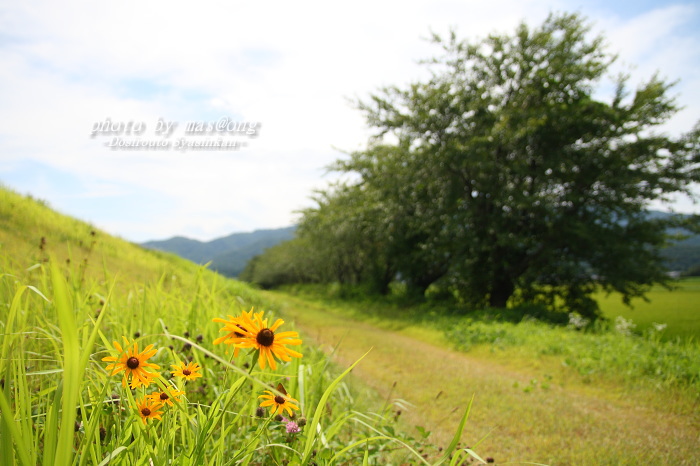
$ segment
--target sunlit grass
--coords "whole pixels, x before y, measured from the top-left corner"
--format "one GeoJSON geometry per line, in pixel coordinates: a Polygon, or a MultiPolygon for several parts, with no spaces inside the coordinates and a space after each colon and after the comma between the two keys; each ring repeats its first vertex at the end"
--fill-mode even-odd
{"type": "Polygon", "coordinates": [[[296,463],[383,464],[420,464],[425,454],[429,463],[459,464],[467,446],[507,459],[570,464],[637,464],[641,462],[693,464],[693,425],[697,426],[698,345],[684,336],[679,342],[667,336],[678,329],[697,333],[697,321],[693,320],[697,289],[685,281],[677,308],[685,321],[659,318],[664,308],[649,308],[648,324],[636,319],[646,314],[642,304],[630,313],[638,324],[631,336],[615,333],[614,327],[582,330],[528,320],[520,325],[484,312],[472,317],[442,315],[437,305],[410,306],[361,296],[355,301],[292,299],[280,294],[262,293],[171,256],[148,252],[10,193],[0,203],[0,386],[0,464],[53,464],[68,457],[73,464],[212,464],[269,464],[296,463]],[[259,368],[248,348],[233,358],[233,347],[213,344],[222,325],[211,321],[252,308],[286,319],[284,329],[297,330],[295,321],[304,322],[302,357],[279,363],[278,371],[259,368]],[[158,386],[133,390],[121,386],[121,374],[110,375],[102,358],[114,354],[113,341],[123,338],[158,348],[152,360],[162,368],[158,386]],[[293,420],[276,420],[269,411],[259,417],[259,396],[281,384],[302,409],[293,420]],[[148,392],[170,388],[184,392],[181,401],[162,407],[161,419],[142,419],[136,406],[148,392]],[[202,377],[185,381],[171,375],[172,365],[190,361],[202,366],[202,377]],[[435,348],[458,348],[469,362],[448,362],[435,348]],[[460,446],[454,441],[473,395],[474,401],[460,446]],[[663,332],[649,332],[652,322],[669,324],[663,332]],[[306,418],[298,433],[287,425],[306,418]],[[397,357],[405,363],[397,367],[388,363],[397,357]],[[340,376],[362,357],[350,375],[340,376]],[[325,354],[332,354],[341,366],[333,365],[325,354]],[[431,418],[440,428],[426,426],[431,418]],[[449,455],[453,443],[459,454],[449,455]]]}
{"type": "MultiPolygon", "coordinates": [[[[54,211],[47,203],[23,196],[0,186],[0,255],[4,256],[2,267],[14,272],[23,270],[31,266],[47,263],[50,254],[61,266],[71,271],[71,286],[76,286],[82,281],[88,280],[103,284],[114,283],[118,290],[133,293],[132,284],[162,281],[163,287],[190,286],[197,276],[197,266],[174,255],[153,251],[147,251],[136,245],[110,235],[93,226],[54,211]]],[[[203,271],[208,280],[214,280],[215,274],[209,271],[203,271]]]]}
{"type": "Polygon", "coordinates": [[[167,278],[152,284],[136,282],[133,290],[125,294],[113,293],[114,283],[101,284],[77,278],[51,261],[15,272],[6,267],[0,281],[0,321],[3,327],[0,375],[2,382],[0,439],[4,464],[230,464],[341,463],[367,458],[371,464],[399,454],[423,462],[410,437],[393,430],[394,421],[385,411],[367,411],[342,380],[349,370],[339,375],[320,350],[307,345],[303,357],[280,363],[277,371],[260,369],[254,352],[244,351],[235,359],[232,348],[212,345],[220,330],[211,317],[236,313],[251,304],[236,293],[242,286],[233,282],[209,282],[200,276],[191,288],[167,286],[167,278]],[[180,380],[165,369],[153,387],[124,388],[121,374],[111,374],[103,358],[116,355],[114,342],[124,336],[143,347],[154,345],[158,350],[151,360],[163,369],[187,361],[201,365],[203,377],[191,380],[180,380]],[[292,419],[279,419],[260,407],[259,395],[281,384],[299,401],[300,412],[292,419]],[[169,406],[144,405],[143,399],[150,393],[169,390],[183,391],[181,401],[169,406]],[[286,427],[293,421],[299,428],[291,431],[286,427]]]}
{"type": "MultiPolygon", "coordinates": [[[[396,428],[392,402],[382,403],[373,392],[348,380],[349,370],[363,363],[360,357],[339,368],[305,335],[300,335],[299,356],[275,348],[268,355],[267,366],[262,368],[255,345],[214,345],[222,326],[212,319],[238,315],[253,308],[266,314],[259,321],[282,333],[295,330],[293,320],[278,325],[276,318],[286,318],[276,307],[247,285],[227,279],[174,256],[148,251],[48,209],[46,205],[0,188],[0,454],[0,464],[44,465],[65,464],[86,465],[121,464],[125,465],[322,464],[450,463],[453,453],[470,454],[462,449],[424,452],[424,438],[414,438],[396,428]],[[159,375],[134,388],[122,384],[123,371],[114,369],[129,364],[118,354],[134,343],[140,351],[152,344],[155,351],[147,360],[159,375]],[[299,404],[280,418],[259,397],[266,393],[281,394],[280,387],[299,404]],[[186,372],[201,372],[201,377],[187,376],[186,372]]],[[[277,343],[297,343],[290,335],[277,343]]]]}
{"type": "Polygon", "coordinates": [[[257,350],[247,350],[234,357],[232,347],[212,345],[221,327],[211,319],[233,310],[221,308],[225,289],[202,281],[195,290],[162,291],[163,282],[140,286],[135,293],[124,296],[112,293],[113,283],[102,287],[87,280],[84,287],[72,288],[73,278],[51,262],[32,270],[30,279],[38,284],[27,286],[17,274],[5,273],[0,280],[2,336],[2,380],[0,441],[4,464],[249,464],[308,464],[319,459],[331,464],[359,461],[381,462],[402,450],[417,463],[424,461],[411,437],[393,431],[393,418],[380,411],[373,413],[355,399],[343,380],[359,359],[342,372],[331,367],[324,353],[312,346],[304,346],[303,357],[277,361],[277,371],[257,364],[257,350]],[[132,388],[122,384],[123,371],[130,363],[126,356],[116,374],[114,368],[120,351],[137,344],[147,361],[160,367],[159,377],[132,388]],[[263,406],[259,397],[266,392],[280,395],[281,388],[299,403],[282,417],[263,406]],[[184,371],[168,370],[173,364],[180,368],[185,361],[187,370],[201,366],[202,378],[179,377],[184,371]],[[148,395],[164,393],[178,394],[169,403],[147,402],[148,395]],[[103,359],[112,355],[112,371],[103,359]],[[111,342],[127,337],[119,346],[111,342]]]}

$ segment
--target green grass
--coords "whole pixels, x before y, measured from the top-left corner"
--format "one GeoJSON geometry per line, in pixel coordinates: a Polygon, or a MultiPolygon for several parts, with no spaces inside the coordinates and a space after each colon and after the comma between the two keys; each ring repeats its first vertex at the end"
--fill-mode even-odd
{"type": "MultiPolygon", "coordinates": [[[[128,465],[169,464],[179,465],[276,464],[386,464],[391,461],[418,463],[426,462],[418,451],[424,443],[397,429],[391,412],[392,404],[381,404],[372,391],[352,383],[346,376],[359,359],[339,368],[303,334],[302,357],[279,363],[277,371],[257,366],[254,352],[243,351],[235,358],[227,345],[213,345],[213,340],[220,336],[220,325],[211,319],[237,314],[254,306],[273,321],[282,313],[256,290],[169,255],[147,251],[52,211],[45,205],[0,188],[0,464],[47,465],[123,464],[128,465]],[[117,356],[113,342],[124,338],[138,343],[141,350],[151,344],[158,350],[150,361],[160,366],[158,384],[134,389],[121,386],[122,374],[109,374],[104,356],[117,356]],[[259,397],[265,390],[274,390],[279,382],[300,403],[294,420],[302,426],[299,432],[287,432],[287,420],[276,419],[268,410],[258,413],[259,397]],[[186,392],[172,407],[163,406],[162,419],[142,422],[136,403],[148,393],[170,387],[186,392]],[[189,382],[170,376],[171,364],[189,360],[201,364],[203,377],[189,382]]],[[[453,450],[432,453],[430,463],[449,463],[453,450]]],[[[295,322],[289,321],[280,331],[292,330],[295,322]]]]}
{"type": "Polygon", "coordinates": [[[282,464],[285,460],[307,465],[316,457],[346,462],[367,454],[373,463],[392,456],[395,447],[401,447],[405,457],[419,458],[408,436],[393,431],[394,422],[380,411],[367,411],[344,381],[346,373],[330,365],[324,353],[307,344],[303,350],[304,357],[280,365],[277,371],[260,369],[246,352],[233,359],[227,345],[213,346],[221,325],[212,322],[212,317],[232,314],[262,301],[246,302],[237,294],[242,285],[229,281],[209,283],[201,275],[193,288],[170,287],[165,279],[153,284],[138,284],[130,294],[111,293],[114,283],[81,282],[51,261],[47,265],[34,268],[24,277],[6,272],[0,279],[0,320],[3,328],[0,376],[2,380],[0,442],[3,447],[2,464],[99,464],[111,458],[111,464],[234,464],[282,464]],[[139,342],[140,348],[153,344],[159,350],[150,362],[160,365],[162,378],[156,387],[129,389],[121,386],[121,374],[111,376],[101,358],[114,353],[112,341],[123,338],[139,342]],[[268,412],[257,416],[258,395],[281,382],[302,408],[296,419],[308,418],[308,425],[298,434],[286,434],[284,422],[274,419],[268,412]],[[143,423],[136,409],[137,400],[160,387],[175,387],[186,392],[181,403],[164,410],[162,421],[143,423]],[[168,374],[171,364],[188,360],[202,364],[204,377],[191,382],[179,381],[168,374]]]}
{"type": "MultiPolygon", "coordinates": [[[[429,463],[458,464],[469,457],[466,445],[502,459],[561,464],[693,464],[697,462],[699,375],[696,313],[697,282],[681,281],[682,295],[653,290],[652,305],[679,295],[675,319],[662,319],[664,307],[636,306],[632,319],[647,316],[630,335],[617,332],[612,325],[579,330],[532,320],[521,322],[489,312],[459,315],[443,304],[409,305],[401,301],[382,301],[362,295],[341,299],[321,295],[318,289],[296,290],[304,299],[279,293],[263,293],[167,254],[153,253],[54,212],[42,204],[0,188],[0,464],[150,464],[280,464],[284,463],[367,464],[420,464],[425,454],[429,463]],[[304,357],[281,365],[279,371],[260,370],[245,352],[234,359],[225,346],[212,344],[221,327],[211,319],[245,311],[251,306],[285,318],[284,330],[302,330],[304,357]],[[133,405],[147,390],[122,388],[120,375],[109,376],[102,358],[113,353],[113,342],[125,336],[159,349],[152,361],[161,366],[164,384],[175,384],[187,392],[182,402],[165,411],[162,420],[143,424],[133,405]],[[298,400],[308,424],[299,434],[287,435],[284,422],[256,415],[259,394],[280,382],[298,400]],[[185,384],[169,376],[170,363],[190,359],[203,365],[204,377],[185,384]],[[669,324],[662,333],[648,331],[652,322],[669,324]]],[[[615,322],[614,299],[603,309],[615,322]]]]}
{"type": "MultiPolygon", "coordinates": [[[[137,245],[112,236],[87,223],[76,220],[51,209],[47,203],[23,196],[0,186],[0,253],[5,259],[1,265],[6,271],[21,271],[29,267],[46,263],[50,256],[68,270],[78,282],[93,280],[98,283],[116,282],[116,291],[129,292],[136,283],[154,283],[167,276],[165,284],[186,287],[194,285],[194,279],[199,273],[197,265],[171,254],[155,251],[148,251],[137,245]]],[[[203,271],[207,280],[219,280],[212,271],[203,271]]]]}

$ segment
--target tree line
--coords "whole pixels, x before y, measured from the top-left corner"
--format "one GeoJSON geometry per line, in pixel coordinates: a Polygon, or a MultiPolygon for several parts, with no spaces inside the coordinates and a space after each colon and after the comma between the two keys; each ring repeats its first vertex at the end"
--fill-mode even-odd
{"type": "Polygon", "coordinates": [[[361,285],[371,292],[387,293],[392,283],[399,282],[418,296],[446,297],[471,308],[534,304],[595,316],[599,308],[590,295],[600,289],[619,292],[627,302],[667,279],[659,251],[669,227],[697,228],[697,217],[649,218],[645,213],[651,200],[667,201],[678,192],[693,197],[692,186],[700,179],[700,125],[680,136],[670,137],[659,130],[680,108],[670,91],[674,85],[654,75],[631,91],[628,76],[615,76],[609,97],[599,98],[598,93],[616,58],[605,50],[603,36],[593,36],[586,20],[575,14],[552,14],[535,29],[522,22],[511,35],[493,34],[479,41],[459,40],[454,32],[445,38],[433,35],[440,54],[426,62],[432,77],[409,85],[385,87],[356,104],[375,133],[364,150],[348,154],[334,163],[332,169],[351,176],[314,194],[315,206],[302,211],[296,238],[272,248],[249,263],[241,278],[268,287],[289,283],[338,283],[361,285]]]}

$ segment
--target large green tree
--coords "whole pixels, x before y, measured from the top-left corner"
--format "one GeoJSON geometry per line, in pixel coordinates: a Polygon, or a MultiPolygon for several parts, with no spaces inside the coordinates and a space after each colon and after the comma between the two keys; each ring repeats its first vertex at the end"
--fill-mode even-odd
{"type": "Polygon", "coordinates": [[[660,251],[670,226],[697,226],[696,218],[648,216],[650,201],[667,201],[679,193],[693,197],[692,187],[700,180],[700,127],[674,138],[659,130],[679,109],[671,93],[672,84],[654,76],[630,92],[626,77],[612,78],[608,97],[602,88],[614,59],[604,48],[602,37],[593,37],[585,21],[575,14],[556,14],[534,29],[522,23],[512,35],[492,35],[478,42],[459,41],[454,33],[445,40],[434,36],[442,54],[429,62],[432,77],[405,87],[386,87],[357,105],[377,133],[365,149],[336,162],[334,169],[353,173],[352,180],[317,193],[315,207],[304,210],[295,240],[270,251],[250,265],[247,271],[254,281],[271,286],[289,281],[357,283],[383,293],[396,278],[418,293],[435,292],[454,297],[471,307],[539,303],[595,317],[598,309],[590,294],[599,289],[620,292],[626,301],[644,294],[652,284],[667,282],[660,251]]]}
{"type": "Polygon", "coordinates": [[[658,250],[665,240],[665,230],[678,218],[649,219],[646,210],[652,200],[666,200],[675,193],[691,194],[692,184],[699,180],[699,129],[674,139],[656,129],[677,112],[679,106],[669,94],[672,85],[654,76],[630,93],[626,77],[618,77],[608,99],[597,95],[615,57],[605,52],[602,37],[591,37],[586,21],[574,14],[556,14],[534,29],[522,23],[513,35],[493,35],[474,43],[458,40],[454,34],[445,40],[434,36],[443,53],[429,62],[433,77],[404,88],[386,87],[358,105],[378,134],[368,148],[337,164],[337,169],[360,173],[356,189],[380,201],[386,213],[385,246],[396,272],[404,280],[424,289],[431,284],[448,289],[470,305],[501,307],[521,301],[564,302],[569,309],[592,315],[597,309],[589,294],[598,287],[621,292],[626,300],[643,295],[650,285],[666,280],[658,250]]]}

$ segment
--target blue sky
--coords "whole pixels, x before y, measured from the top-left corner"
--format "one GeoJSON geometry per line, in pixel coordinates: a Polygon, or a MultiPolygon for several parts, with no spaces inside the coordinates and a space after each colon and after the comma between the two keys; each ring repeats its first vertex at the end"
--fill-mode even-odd
{"type": "MultiPolygon", "coordinates": [[[[333,179],[323,168],[348,151],[362,148],[369,134],[361,114],[348,103],[348,99],[365,97],[383,85],[401,85],[425,76],[425,69],[415,63],[438,52],[425,39],[431,30],[440,33],[455,27],[460,37],[476,39],[494,31],[509,32],[522,20],[536,26],[552,11],[580,11],[608,39],[609,51],[621,55],[617,70],[630,72],[633,86],[660,70],[661,77],[680,81],[675,90],[685,108],[663,129],[673,135],[688,131],[700,117],[700,5],[690,1],[534,1],[530,0],[381,2],[360,0],[340,5],[330,2],[202,2],[185,6],[169,2],[3,2],[0,13],[0,182],[13,190],[47,200],[53,208],[89,222],[110,233],[137,242],[180,235],[206,240],[237,232],[291,225],[296,219],[295,211],[310,205],[310,194],[333,179]],[[142,140],[163,141],[155,132],[158,119],[177,123],[167,150],[112,150],[104,145],[115,135],[89,136],[94,125],[109,118],[111,122],[143,122],[142,140]],[[202,140],[216,136],[185,136],[184,124],[195,121],[216,123],[224,116],[237,123],[258,123],[257,138],[231,132],[222,139],[240,142],[238,150],[174,150],[176,140],[202,140]]],[[[680,198],[674,208],[684,212],[700,212],[700,207],[680,198]]]]}

